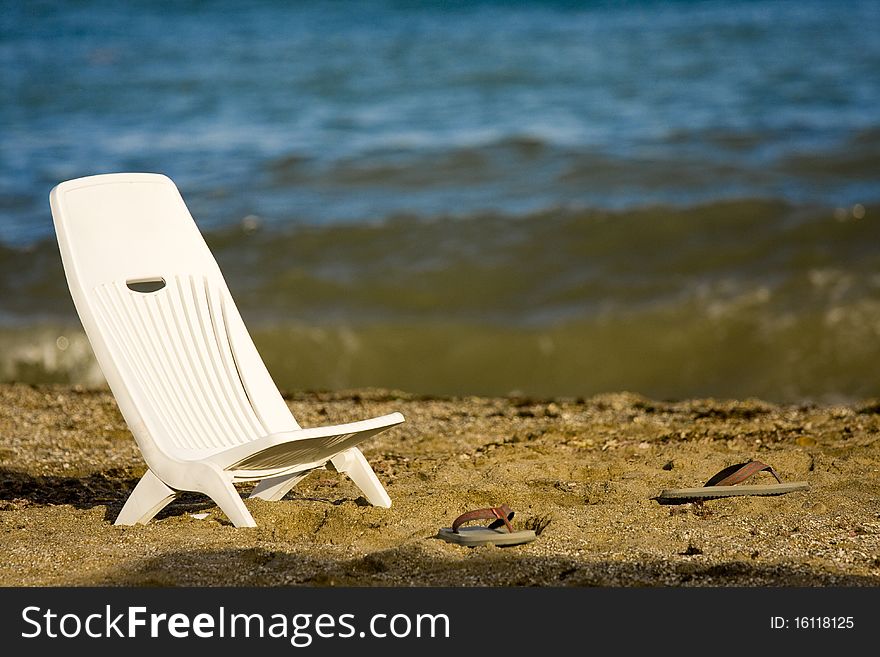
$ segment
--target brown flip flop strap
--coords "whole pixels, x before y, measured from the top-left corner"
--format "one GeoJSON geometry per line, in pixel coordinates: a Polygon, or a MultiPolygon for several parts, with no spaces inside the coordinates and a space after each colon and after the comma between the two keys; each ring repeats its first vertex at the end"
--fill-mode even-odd
{"type": "Polygon", "coordinates": [[[514,517],[514,512],[505,504],[495,507],[479,509],[467,512],[461,515],[454,520],[452,526],[453,532],[458,533],[458,528],[464,523],[472,520],[481,519],[495,519],[495,521],[488,526],[493,529],[505,525],[510,533],[513,533],[513,529],[509,521],[514,517]]]}
{"type": "Polygon", "coordinates": [[[726,486],[738,484],[760,471],[769,471],[779,483],[782,483],[781,479],[772,467],[762,462],[754,460],[749,462],[733,465],[723,469],[708,480],[703,487],[716,486],[726,486]]]}

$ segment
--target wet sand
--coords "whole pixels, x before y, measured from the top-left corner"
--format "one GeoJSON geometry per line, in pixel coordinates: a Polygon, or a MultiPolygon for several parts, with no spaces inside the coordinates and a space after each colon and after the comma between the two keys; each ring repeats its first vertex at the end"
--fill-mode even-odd
{"type": "MultiPolygon", "coordinates": [[[[698,400],[659,402],[624,392],[585,399],[467,398],[424,398],[391,391],[371,390],[291,394],[286,400],[303,426],[339,423],[401,410],[408,422],[365,443],[364,451],[394,501],[391,509],[370,508],[347,478],[329,471],[314,471],[281,502],[246,501],[259,527],[236,530],[206,496],[184,494],[146,526],[116,527],[111,524],[146,466],[108,390],[55,386],[1,385],[0,396],[0,585],[121,585],[152,586],[201,585],[430,586],[515,585],[566,586],[878,586],[880,576],[880,401],[834,406],[779,406],[756,400],[698,400]],[[653,499],[663,488],[698,486],[723,467],[753,458],[770,463],[785,481],[808,481],[812,489],[775,497],[741,497],[665,507],[653,499]],[[437,530],[463,511],[505,502],[517,511],[514,526],[544,527],[536,541],[524,546],[467,548],[434,539],[437,530]]],[[[760,473],[756,483],[773,482],[769,474],[760,473]]]]}

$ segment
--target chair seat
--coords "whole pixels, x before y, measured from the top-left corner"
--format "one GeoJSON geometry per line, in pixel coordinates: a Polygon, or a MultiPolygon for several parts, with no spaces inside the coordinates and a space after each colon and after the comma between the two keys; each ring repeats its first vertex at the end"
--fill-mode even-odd
{"type": "Polygon", "coordinates": [[[213,462],[224,470],[231,471],[237,480],[258,479],[289,470],[305,470],[319,467],[335,455],[357,445],[383,430],[404,422],[404,418],[399,412],[351,423],[274,433],[234,447],[193,454],[191,459],[213,462]]]}

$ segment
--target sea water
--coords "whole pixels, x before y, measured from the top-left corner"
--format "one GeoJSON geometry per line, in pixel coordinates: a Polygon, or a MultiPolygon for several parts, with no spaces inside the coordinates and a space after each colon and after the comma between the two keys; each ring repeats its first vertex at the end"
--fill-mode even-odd
{"type": "Polygon", "coordinates": [[[880,45],[878,2],[268,2],[6,3],[0,18],[0,380],[101,382],[69,298],[55,245],[47,197],[54,184],[75,177],[115,171],[160,171],[174,179],[208,240],[275,380],[285,388],[393,387],[420,393],[582,395],[621,388],[655,396],[761,396],[778,401],[833,400],[880,395],[880,45]]]}

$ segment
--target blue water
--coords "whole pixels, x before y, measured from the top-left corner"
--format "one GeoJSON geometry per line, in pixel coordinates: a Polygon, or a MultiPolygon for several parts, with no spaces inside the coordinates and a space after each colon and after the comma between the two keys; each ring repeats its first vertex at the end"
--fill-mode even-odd
{"type": "Polygon", "coordinates": [[[833,207],[873,202],[880,197],[880,2],[774,2],[741,0],[721,2],[522,3],[310,2],[56,2],[4,3],[0,28],[0,242],[22,246],[52,235],[46,194],[61,180],[103,172],[133,170],[165,172],[177,182],[201,226],[213,229],[255,214],[268,228],[305,224],[376,221],[403,214],[421,217],[462,216],[485,212],[515,216],[552,209],[623,208],[658,203],[678,205],[757,197],[833,207]]]}
{"type": "Polygon", "coordinates": [[[880,2],[783,2],[779,1],[562,3],[540,2],[6,2],[0,12],[0,381],[101,382],[71,302],[54,241],[47,194],[58,181],[112,171],[161,171],[174,179],[208,240],[274,378],[286,389],[380,386],[428,393],[582,395],[611,390],[635,390],[655,397],[726,396],[830,401],[880,395],[880,250],[880,2]]]}

